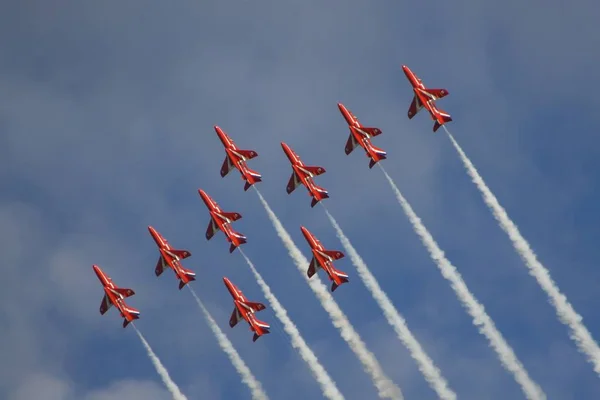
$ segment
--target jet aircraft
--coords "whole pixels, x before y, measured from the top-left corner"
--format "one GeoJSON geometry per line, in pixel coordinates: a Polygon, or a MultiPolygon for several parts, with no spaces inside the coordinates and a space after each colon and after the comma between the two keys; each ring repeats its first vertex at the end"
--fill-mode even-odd
{"type": "Polygon", "coordinates": [[[136,309],[127,305],[124,300],[126,298],[134,295],[135,293],[132,289],[119,287],[114,284],[111,278],[102,271],[99,266],[93,264],[93,269],[102,285],[105,293],[102,299],[101,305],[99,310],[101,315],[103,315],[114,305],[118,310],[124,319],[123,324],[123,329],[131,322],[136,319],[139,319],[140,312],[136,309]]]}
{"type": "Polygon", "coordinates": [[[220,173],[223,178],[230,172],[232,168],[238,168],[242,178],[245,182],[244,190],[246,191],[254,184],[262,181],[261,176],[258,172],[252,170],[247,167],[246,161],[254,158],[259,155],[253,150],[243,150],[238,148],[234,142],[220,127],[215,125],[214,128],[219,138],[225,147],[226,157],[222,165],[220,173]]]}
{"type": "Polygon", "coordinates": [[[229,325],[233,328],[242,318],[250,325],[250,330],[254,332],[253,341],[254,342],[262,335],[270,333],[269,329],[270,325],[257,319],[254,314],[266,308],[264,304],[248,301],[241,291],[225,276],[223,280],[228,290],[233,298],[234,308],[229,321],[229,325]]]}
{"type": "Polygon", "coordinates": [[[435,101],[448,95],[450,93],[445,89],[430,89],[425,87],[420,78],[417,77],[407,66],[403,65],[402,68],[405,74],[413,88],[414,96],[408,111],[408,118],[411,119],[424,107],[430,114],[435,123],[433,127],[433,132],[436,132],[444,123],[452,121],[451,116],[446,112],[437,108],[435,104],[435,101]]]}
{"type": "Polygon", "coordinates": [[[319,166],[309,166],[305,165],[296,153],[285,143],[281,142],[282,147],[292,166],[293,171],[288,183],[286,190],[289,195],[296,189],[299,184],[303,184],[307,189],[312,198],[311,207],[313,207],[320,201],[329,197],[328,192],[323,188],[318,186],[314,183],[312,178],[326,172],[324,168],[319,166]]]}
{"type": "Polygon", "coordinates": [[[180,290],[188,283],[196,279],[193,271],[185,268],[181,265],[180,261],[191,256],[190,251],[184,250],[174,249],[162,235],[151,226],[148,226],[148,230],[156,243],[158,247],[160,255],[155,268],[155,276],[160,276],[167,267],[171,268],[174,272],[178,280],[180,280],[179,285],[180,290]]]}
{"type": "Polygon", "coordinates": [[[231,212],[223,212],[219,206],[206,192],[200,189],[198,191],[209,211],[211,218],[206,233],[206,239],[210,240],[219,229],[225,234],[227,241],[231,243],[229,251],[231,253],[239,246],[247,242],[247,238],[243,235],[237,232],[231,228],[230,224],[242,218],[242,217],[239,213],[231,212]]]}
{"type": "Polygon", "coordinates": [[[318,239],[305,227],[301,226],[301,230],[305,238],[309,244],[313,255],[306,275],[310,278],[315,274],[318,268],[322,269],[327,273],[330,280],[332,281],[331,292],[335,291],[341,284],[348,282],[348,274],[336,269],[333,265],[333,261],[341,259],[346,255],[339,251],[326,250],[318,239]]]}
{"type": "Polygon", "coordinates": [[[366,154],[370,159],[369,168],[371,168],[378,162],[386,158],[386,152],[379,148],[372,145],[370,138],[378,135],[382,133],[381,129],[374,127],[366,127],[361,124],[356,116],[341,103],[338,103],[338,107],[349,127],[350,133],[345,148],[346,155],[349,155],[359,144],[365,150],[366,154]]]}

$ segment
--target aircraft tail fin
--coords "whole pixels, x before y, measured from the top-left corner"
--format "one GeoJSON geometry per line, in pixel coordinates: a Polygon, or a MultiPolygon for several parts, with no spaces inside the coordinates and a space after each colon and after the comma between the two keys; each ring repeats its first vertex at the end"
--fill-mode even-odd
{"type": "Polygon", "coordinates": [[[371,159],[369,163],[369,168],[371,168],[378,162],[387,158],[387,153],[383,150],[382,149],[375,146],[371,146],[370,157],[371,159]]]}
{"type": "Polygon", "coordinates": [[[335,274],[335,278],[332,284],[331,288],[331,292],[334,292],[337,288],[339,286],[345,283],[349,282],[348,275],[345,273],[341,271],[334,268],[333,269],[333,273],[335,274]]]}
{"type": "Polygon", "coordinates": [[[196,279],[195,275],[196,275],[193,271],[186,269],[184,269],[184,271],[185,279],[180,279],[179,286],[180,291],[185,285],[192,281],[195,281],[196,279]]]}
{"type": "Polygon", "coordinates": [[[127,306],[123,309],[128,313],[125,316],[123,323],[123,328],[125,328],[128,324],[134,320],[139,319],[140,311],[132,307],[127,306]]]}
{"type": "Polygon", "coordinates": [[[323,188],[315,185],[315,191],[313,194],[313,198],[311,203],[311,207],[313,207],[320,201],[324,199],[329,198],[328,191],[323,188]]]}
{"type": "Polygon", "coordinates": [[[344,277],[340,277],[340,282],[339,284],[334,281],[333,283],[332,281],[331,292],[333,292],[340,286],[345,283],[349,282],[348,278],[344,277]]]}
{"type": "Polygon", "coordinates": [[[237,240],[231,242],[230,248],[229,251],[231,253],[239,246],[242,244],[248,243],[247,242],[247,240],[245,236],[241,235],[239,236],[237,236],[237,240]]]}
{"type": "Polygon", "coordinates": [[[246,182],[244,187],[244,191],[246,191],[254,184],[262,181],[262,177],[258,172],[248,169],[247,168],[247,173],[245,174],[245,178],[246,182]]]}
{"type": "Polygon", "coordinates": [[[253,338],[253,342],[257,342],[255,341],[260,337],[265,334],[269,334],[271,332],[267,329],[263,329],[263,331],[260,335],[256,333],[254,333],[253,338]]]}
{"type": "Polygon", "coordinates": [[[433,128],[433,132],[435,132],[444,124],[452,121],[451,115],[446,112],[441,110],[438,110],[438,114],[433,128]]]}

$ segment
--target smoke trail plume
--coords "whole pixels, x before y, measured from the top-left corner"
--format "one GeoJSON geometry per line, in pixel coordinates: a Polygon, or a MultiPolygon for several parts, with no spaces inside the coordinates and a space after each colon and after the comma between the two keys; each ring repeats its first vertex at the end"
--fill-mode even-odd
{"type": "Polygon", "coordinates": [[[259,191],[255,189],[278,235],[282,240],[295,264],[331,318],[335,327],[339,329],[342,337],[347,343],[362,364],[364,369],[370,376],[381,398],[399,399],[403,399],[402,393],[399,387],[386,376],[376,358],[369,350],[328,291],[327,287],[323,284],[316,274],[311,280],[306,275],[306,269],[310,262],[302,255],[281,223],[259,191]]]}
{"type": "Polygon", "coordinates": [[[501,206],[476,169],[449,131],[444,128],[459,155],[470,177],[480,191],[484,201],[501,227],[509,237],[516,251],[529,269],[529,273],[533,276],[548,296],[550,302],[554,307],[561,322],[569,327],[571,339],[575,342],[580,352],[586,355],[589,362],[593,364],[594,370],[600,376],[600,349],[588,330],[582,322],[582,318],[574,309],[565,296],[560,291],[552,279],[548,270],[543,266],[530,246],[508,215],[505,209],[501,206]]]}
{"type": "Polygon", "coordinates": [[[288,316],[286,310],[280,303],[262,277],[258,272],[250,260],[241,249],[239,249],[246,262],[249,266],[263,292],[264,296],[269,302],[279,320],[281,321],[286,332],[290,336],[293,347],[297,349],[301,357],[307,364],[313,376],[317,381],[321,387],[323,395],[327,398],[333,400],[343,400],[344,398],[340,392],[332,378],[328,374],[315,355],[305,342],[297,328],[288,316]]]}
{"type": "Polygon", "coordinates": [[[414,229],[429,252],[431,257],[438,267],[445,278],[450,281],[452,287],[458,297],[473,319],[473,323],[479,327],[479,331],[487,338],[490,345],[497,354],[504,368],[512,373],[515,379],[521,387],[527,398],[533,400],[546,399],[546,396],[542,390],[529,376],[523,365],[518,359],[511,348],[497,329],[493,321],[485,311],[483,306],[478,302],[468,288],[457,270],[446,257],[420,219],[415,213],[409,203],[403,196],[391,178],[382,166],[378,164],[393,190],[398,200],[414,229]]]}
{"type": "Polygon", "coordinates": [[[141,333],[133,323],[131,323],[145,348],[149,357],[157,372],[161,378],[163,382],[172,396],[174,400],[187,400],[186,396],[181,392],[179,388],[170,377],[168,371],[163,365],[141,333]]]}
{"type": "Polygon", "coordinates": [[[413,359],[417,362],[419,369],[432,389],[436,392],[440,399],[447,400],[456,400],[456,395],[448,386],[447,382],[437,367],[422,348],[417,339],[413,336],[408,327],[404,318],[402,317],[384,291],[383,291],[365,263],[328,210],[322,205],[343,246],[349,255],[350,259],[357,269],[361,278],[382,310],[388,322],[392,327],[400,340],[406,347],[409,351],[413,359]]]}
{"type": "Polygon", "coordinates": [[[241,377],[243,382],[248,386],[252,394],[252,398],[256,400],[268,400],[268,397],[263,388],[261,383],[257,380],[227,337],[221,330],[214,320],[211,315],[193,289],[188,285],[187,285],[196,301],[203,313],[221,348],[227,355],[238,373],[241,377]]]}

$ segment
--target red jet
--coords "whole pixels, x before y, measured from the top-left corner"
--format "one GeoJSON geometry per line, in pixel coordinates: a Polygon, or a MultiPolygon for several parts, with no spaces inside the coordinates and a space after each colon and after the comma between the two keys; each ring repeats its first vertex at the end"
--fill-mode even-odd
{"type": "Polygon", "coordinates": [[[348,124],[350,130],[350,134],[345,147],[345,152],[347,156],[359,145],[364,148],[366,154],[370,159],[369,168],[371,168],[379,161],[386,159],[386,152],[372,145],[370,138],[377,136],[383,132],[379,128],[371,127],[365,127],[361,124],[356,116],[342,104],[338,102],[338,107],[343,116],[348,124]]]}
{"type": "Polygon", "coordinates": [[[148,230],[159,248],[160,255],[155,268],[155,276],[160,276],[167,267],[171,268],[175,273],[176,277],[180,280],[179,287],[180,290],[188,283],[196,279],[194,271],[184,268],[179,261],[191,256],[190,252],[186,250],[173,249],[165,238],[151,226],[148,226],[148,230]]]}
{"type": "Polygon", "coordinates": [[[100,308],[100,314],[104,315],[113,304],[119,310],[120,314],[124,319],[123,324],[123,329],[131,322],[136,319],[139,319],[140,312],[136,309],[129,306],[124,302],[124,299],[134,295],[135,293],[132,289],[126,288],[119,288],[113,283],[111,278],[102,271],[97,265],[93,265],[93,269],[101,282],[105,293],[102,300],[100,308]]]}
{"type": "Polygon", "coordinates": [[[223,279],[225,284],[233,299],[235,307],[229,321],[229,325],[233,328],[240,320],[242,317],[250,326],[250,330],[254,332],[253,341],[254,342],[262,335],[271,333],[269,332],[270,325],[257,319],[254,315],[254,313],[265,309],[265,305],[261,303],[249,302],[243,294],[228,278],[224,277],[223,279]]]}
{"type": "Polygon", "coordinates": [[[325,270],[332,282],[331,291],[335,291],[337,287],[344,283],[348,282],[348,275],[334,268],[333,264],[333,260],[338,260],[344,257],[343,253],[339,251],[326,250],[318,239],[308,231],[305,227],[301,226],[302,233],[310,245],[313,255],[311,262],[307,271],[307,276],[310,278],[315,274],[318,268],[325,270]]]}
{"type": "Polygon", "coordinates": [[[435,123],[433,129],[435,133],[444,123],[452,121],[451,116],[446,112],[437,108],[434,101],[443,98],[449,94],[446,89],[427,89],[422,82],[407,66],[403,65],[402,68],[409,81],[413,87],[414,97],[408,111],[408,118],[411,119],[424,107],[427,109],[435,123]]]}
{"type": "Polygon", "coordinates": [[[329,197],[328,193],[325,189],[314,184],[312,179],[314,176],[318,176],[326,172],[324,168],[317,166],[306,166],[299,157],[288,145],[281,141],[281,145],[293,168],[293,172],[290,178],[286,189],[288,194],[290,194],[296,189],[299,184],[303,184],[307,189],[312,198],[311,207],[313,207],[320,201],[329,197]]]}
{"type": "Polygon", "coordinates": [[[247,167],[246,161],[254,158],[259,155],[253,150],[243,150],[239,149],[231,138],[218,126],[214,126],[214,128],[225,148],[226,153],[226,157],[223,163],[220,173],[223,178],[230,172],[232,167],[237,168],[241,174],[242,179],[246,181],[244,188],[245,192],[254,184],[262,181],[261,176],[258,172],[252,170],[247,167]]]}
{"type": "Polygon", "coordinates": [[[217,203],[205,192],[200,188],[198,192],[209,210],[211,218],[206,233],[206,239],[210,240],[218,230],[222,230],[231,246],[229,250],[231,254],[238,246],[247,242],[247,238],[243,235],[235,231],[231,227],[229,224],[242,218],[242,217],[239,213],[229,212],[223,212],[217,203]]]}

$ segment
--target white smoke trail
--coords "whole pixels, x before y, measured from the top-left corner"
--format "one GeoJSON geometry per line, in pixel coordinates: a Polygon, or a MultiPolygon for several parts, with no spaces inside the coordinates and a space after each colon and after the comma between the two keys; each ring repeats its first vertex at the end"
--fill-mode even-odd
{"type": "Polygon", "coordinates": [[[256,400],[268,400],[268,397],[263,388],[261,382],[257,380],[227,337],[221,330],[214,320],[211,315],[193,289],[188,285],[187,285],[196,301],[203,313],[221,348],[227,355],[237,371],[242,378],[242,382],[248,386],[252,394],[252,398],[256,400]]]}
{"type": "Polygon", "coordinates": [[[497,354],[504,368],[511,372],[528,399],[546,399],[546,395],[542,390],[529,376],[527,372],[499,331],[490,317],[485,311],[483,306],[475,298],[466,285],[457,269],[451,264],[426,228],[383,167],[378,162],[379,166],[387,179],[404,211],[427,250],[445,278],[451,282],[451,286],[462,303],[473,319],[474,325],[478,326],[480,331],[488,340],[491,346],[497,354]]]}
{"type": "Polygon", "coordinates": [[[179,388],[172,379],[171,379],[167,370],[163,365],[141,333],[133,323],[130,323],[133,327],[147,351],[148,355],[152,362],[157,372],[161,378],[163,382],[172,396],[174,400],[187,400],[187,397],[181,392],[179,388]]]}
{"type": "Polygon", "coordinates": [[[280,303],[250,260],[240,248],[238,248],[254,275],[265,297],[269,302],[279,320],[281,321],[286,332],[290,337],[292,342],[292,346],[297,349],[301,357],[306,363],[310,369],[313,376],[321,386],[322,393],[326,398],[334,400],[343,400],[344,398],[337,387],[336,384],[323,367],[316,356],[308,346],[295,325],[288,316],[286,310],[280,303]]]}
{"type": "Polygon", "coordinates": [[[499,203],[497,199],[488,187],[472,163],[447,129],[444,128],[459,155],[466,169],[472,180],[481,192],[484,201],[501,227],[508,235],[516,251],[529,269],[529,273],[536,279],[538,283],[547,294],[551,303],[554,307],[561,322],[569,327],[571,331],[570,337],[576,344],[580,352],[586,355],[589,361],[593,364],[595,372],[600,375],[600,349],[588,330],[582,322],[582,318],[573,308],[565,296],[560,291],[552,279],[548,270],[538,260],[536,255],[508,215],[506,211],[499,203]]]}
{"type": "Polygon", "coordinates": [[[322,205],[344,248],[348,253],[351,260],[357,269],[361,278],[382,310],[388,322],[393,328],[401,342],[407,347],[413,359],[417,362],[419,369],[433,390],[436,392],[440,399],[447,400],[456,400],[456,395],[448,386],[447,382],[437,367],[422,348],[418,341],[412,334],[408,327],[404,318],[402,317],[384,291],[383,291],[365,263],[328,210],[322,205]]]}
{"type": "Polygon", "coordinates": [[[290,236],[259,191],[255,189],[278,235],[282,240],[295,264],[331,318],[335,327],[339,329],[342,337],[348,344],[350,348],[355,354],[363,365],[363,369],[370,375],[373,382],[376,387],[381,398],[399,399],[403,399],[402,393],[399,387],[386,376],[376,358],[368,349],[345,315],[339,307],[329,292],[327,288],[316,275],[309,279],[306,274],[306,269],[310,262],[305,258],[296,246],[290,236]]]}

